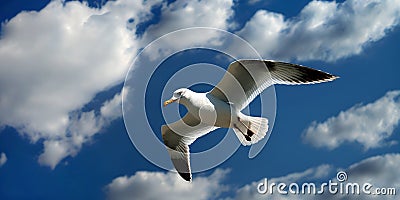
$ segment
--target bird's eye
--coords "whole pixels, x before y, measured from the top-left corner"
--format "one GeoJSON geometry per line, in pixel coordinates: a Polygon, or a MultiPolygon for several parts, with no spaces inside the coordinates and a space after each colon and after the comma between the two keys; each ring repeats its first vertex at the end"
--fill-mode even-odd
{"type": "Polygon", "coordinates": [[[181,96],[182,94],[182,92],[178,92],[177,95],[181,96]]]}

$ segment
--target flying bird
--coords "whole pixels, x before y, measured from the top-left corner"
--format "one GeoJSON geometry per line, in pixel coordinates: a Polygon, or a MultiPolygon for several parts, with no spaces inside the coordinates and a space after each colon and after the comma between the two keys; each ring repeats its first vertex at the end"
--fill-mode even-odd
{"type": "Polygon", "coordinates": [[[174,102],[178,102],[186,107],[188,111],[184,117],[173,123],[161,126],[162,138],[164,143],[171,158],[173,164],[177,171],[184,180],[188,181],[192,180],[190,161],[189,145],[193,143],[196,139],[218,128],[232,128],[241,143],[246,146],[256,143],[264,137],[268,130],[268,118],[248,116],[241,112],[253,99],[271,85],[278,84],[292,85],[321,83],[334,80],[338,77],[325,72],[303,66],[289,63],[267,60],[237,60],[230,64],[227,71],[220,82],[210,91],[205,93],[197,93],[188,89],[184,88],[179,89],[174,92],[172,98],[164,102],[164,106],[174,102]]]}

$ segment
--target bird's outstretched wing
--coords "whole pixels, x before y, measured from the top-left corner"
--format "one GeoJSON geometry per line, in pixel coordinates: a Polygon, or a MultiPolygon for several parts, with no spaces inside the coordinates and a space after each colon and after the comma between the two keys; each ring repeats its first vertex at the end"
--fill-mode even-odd
{"type": "Polygon", "coordinates": [[[200,120],[196,118],[189,113],[187,113],[183,118],[173,123],[166,125],[162,125],[161,129],[163,141],[167,148],[169,154],[171,158],[173,164],[175,168],[182,178],[187,181],[191,181],[192,177],[191,173],[189,145],[194,142],[197,138],[202,136],[214,130],[218,127],[210,126],[200,122],[200,120]]]}
{"type": "Polygon", "coordinates": [[[331,81],[339,77],[318,70],[294,64],[267,60],[239,60],[230,64],[229,68],[222,79],[209,93],[222,100],[233,104],[240,110],[244,108],[259,94],[268,87],[274,84],[285,84],[289,85],[306,84],[311,84],[331,81]]]}

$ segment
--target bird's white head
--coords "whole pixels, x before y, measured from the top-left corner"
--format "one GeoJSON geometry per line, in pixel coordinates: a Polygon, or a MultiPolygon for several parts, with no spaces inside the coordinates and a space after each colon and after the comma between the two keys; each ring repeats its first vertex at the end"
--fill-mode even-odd
{"type": "Polygon", "coordinates": [[[177,101],[183,97],[186,97],[190,91],[189,89],[185,88],[181,88],[174,91],[172,98],[166,101],[165,101],[163,105],[166,106],[169,104],[177,101]]]}

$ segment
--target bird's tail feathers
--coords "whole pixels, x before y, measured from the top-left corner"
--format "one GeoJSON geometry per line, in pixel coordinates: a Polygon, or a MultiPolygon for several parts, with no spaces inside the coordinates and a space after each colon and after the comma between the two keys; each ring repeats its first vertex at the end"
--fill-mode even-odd
{"type": "Polygon", "coordinates": [[[245,146],[257,143],[259,141],[264,138],[268,130],[268,119],[266,118],[241,115],[242,116],[238,117],[238,122],[237,122],[233,125],[233,129],[239,140],[245,146]]]}

